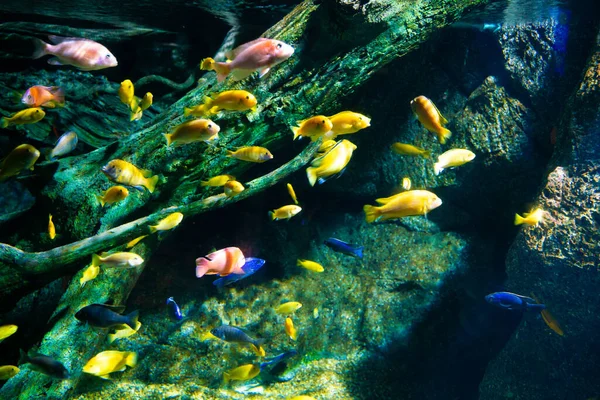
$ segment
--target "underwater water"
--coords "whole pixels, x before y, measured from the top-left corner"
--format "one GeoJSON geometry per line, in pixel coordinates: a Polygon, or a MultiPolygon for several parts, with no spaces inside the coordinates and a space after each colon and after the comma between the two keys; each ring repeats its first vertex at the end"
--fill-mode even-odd
{"type": "Polygon", "coordinates": [[[304,0],[132,2],[4,1],[0,10],[0,399],[468,399],[600,399],[599,275],[600,262],[600,4],[594,0],[438,0],[304,0]]]}

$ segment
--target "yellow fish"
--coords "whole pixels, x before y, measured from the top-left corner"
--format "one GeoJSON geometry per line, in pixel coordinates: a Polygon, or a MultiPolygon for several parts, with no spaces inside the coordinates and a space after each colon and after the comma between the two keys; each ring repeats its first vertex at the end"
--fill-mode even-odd
{"type": "Polygon", "coordinates": [[[348,111],[343,111],[327,118],[332,122],[332,127],[331,129],[335,136],[339,135],[352,134],[357,132],[370,126],[371,119],[359,113],[348,111]]]}
{"type": "Polygon", "coordinates": [[[233,197],[238,194],[245,190],[244,186],[239,182],[234,180],[233,181],[229,181],[224,184],[224,192],[227,197],[233,197]]]}
{"type": "Polygon", "coordinates": [[[298,302],[287,302],[282,304],[274,309],[277,314],[284,315],[288,315],[293,313],[297,310],[302,307],[302,304],[298,302]]]}
{"type": "Polygon", "coordinates": [[[420,156],[427,159],[430,158],[431,152],[427,150],[408,144],[397,142],[391,145],[391,149],[396,153],[401,155],[416,156],[420,156]]]}
{"type": "Polygon", "coordinates": [[[143,235],[130,241],[126,244],[126,248],[131,248],[133,247],[142,240],[148,236],[149,235],[143,235]]]}
{"type": "Polygon", "coordinates": [[[141,100],[138,96],[134,96],[132,101],[130,104],[131,113],[130,114],[130,121],[139,120],[141,119],[143,115],[143,111],[140,106],[141,100]]]}
{"type": "Polygon", "coordinates": [[[208,142],[209,141],[218,139],[218,134],[221,128],[215,123],[208,119],[198,119],[179,124],[170,134],[163,134],[167,141],[167,146],[169,146],[173,143],[179,145],[202,141],[208,142]]]}
{"type": "Polygon", "coordinates": [[[402,181],[402,186],[404,190],[410,190],[412,185],[410,178],[406,177],[404,177],[402,181]]]}
{"type": "Polygon", "coordinates": [[[151,172],[147,170],[141,170],[132,164],[128,162],[118,159],[116,159],[111,161],[102,168],[102,172],[112,181],[140,189],[144,187],[152,194],[154,190],[159,178],[158,176],[152,176],[151,172]]]}
{"type": "Polygon", "coordinates": [[[545,211],[539,208],[538,208],[528,213],[524,213],[522,217],[518,214],[515,215],[514,225],[526,224],[530,226],[537,226],[538,223],[542,221],[544,217],[545,211]]]}
{"type": "Polygon", "coordinates": [[[201,186],[205,186],[218,187],[222,186],[229,181],[235,181],[236,179],[234,176],[230,175],[219,175],[214,177],[213,177],[206,181],[201,181],[201,186]]]}
{"type": "Polygon", "coordinates": [[[5,366],[0,366],[0,380],[7,380],[11,378],[20,372],[20,370],[18,367],[11,365],[3,365],[5,366]]]}
{"type": "Polygon", "coordinates": [[[460,166],[465,164],[471,161],[475,158],[475,154],[469,150],[463,149],[452,149],[445,152],[438,157],[438,161],[434,165],[434,171],[437,176],[445,169],[460,166]]]}
{"type": "Polygon", "coordinates": [[[0,326],[0,342],[1,342],[8,337],[12,335],[18,330],[18,326],[16,325],[3,325],[5,326],[0,326]]]}
{"type": "Polygon", "coordinates": [[[49,236],[51,240],[54,240],[56,236],[56,233],[55,226],[52,220],[52,216],[53,215],[49,214],[48,231],[49,236]]]}
{"type": "Polygon", "coordinates": [[[191,108],[184,108],[184,116],[192,115],[201,117],[205,115],[216,114],[220,111],[223,110],[237,111],[256,110],[257,100],[253,94],[244,90],[231,90],[216,94],[212,97],[206,96],[204,98],[204,104],[191,108]]]}
{"type": "Polygon", "coordinates": [[[314,308],[313,311],[313,317],[314,319],[318,319],[319,317],[319,310],[318,308],[314,308]]]}
{"type": "Polygon", "coordinates": [[[320,146],[317,151],[319,153],[324,153],[330,150],[338,142],[332,139],[328,139],[330,140],[325,140],[320,146]]]}
{"type": "Polygon", "coordinates": [[[147,92],[139,103],[139,106],[142,111],[144,111],[150,107],[153,103],[153,94],[149,92],[147,92]]]}
{"type": "Polygon", "coordinates": [[[88,361],[83,368],[83,372],[89,374],[97,376],[103,379],[110,379],[110,374],[117,371],[125,371],[126,366],[135,367],[137,363],[137,353],[132,352],[110,350],[108,351],[104,351],[98,354],[88,361]]]}
{"type": "Polygon", "coordinates": [[[251,343],[250,342],[250,347],[255,354],[260,357],[264,357],[266,354],[266,353],[263,347],[259,345],[258,347],[255,345],[251,343]]]}
{"type": "Polygon", "coordinates": [[[258,365],[250,364],[246,364],[233,369],[223,373],[223,379],[225,383],[227,383],[232,380],[246,381],[252,379],[257,376],[260,372],[260,368],[258,365]]]}
{"type": "Polygon", "coordinates": [[[376,202],[383,205],[378,207],[369,205],[365,205],[363,209],[366,216],[366,222],[370,223],[379,220],[385,221],[385,220],[404,217],[406,216],[423,215],[436,208],[442,204],[442,200],[433,193],[425,190],[411,190],[386,198],[376,199],[376,202]]]}
{"type": "Polygon", "coordinates": [[[297,122],[298,126],[290,127],[294,135],[294,141],[299,137],[310,137],[312,141],[313,141],[331,131],[333,126],[332,122],[325,116],[319,115],[297,122]]]}
{"type": "Polygon", "coordinates": [[[323,272],[324,270],[323,266],[320,264],[310,260],[301,259],[297,259],[297,266],[299,266],[311,271],[318,272],[323,272]]]}
{"type": "Polygon", "coordinates": [[[99,266],[94,265],[90,265],[83,273],[81,278],[80,279],[80,287],[82,287],[88,282],[96,278],[99,274],[100,270],[99,266]]]}
{"type": "Polygon", "coordinates": [[[134,86],[131,80],[128,79],[121,82],[118,92],[118,95],[121,102],[129,107],[130,107],[134,97],[134,86]]]}
{"type": "Polygon", "coordinates": [[[138,331],[142,325],[140,321],[136,321],[135,329],[131,329],[128,325],[123,325],[118,328],[114,333],[108,334],[108,337],[109,343],[113,343],[114,341],[119,339],[128,337],[138,332],[138,331]]]}
{"type": "Polygon", "coordinates": [[[150,232],[154,233],[157,231],[164,231],[172,229],[179,225],[183,218],[183,214],[179,212],[176,212],[171,214],[159,221],[157,225],[149,226],[150,232]]]}
{"type": "Polygon", "coordinates": [[[286,205],[275,210],[269,211],[269,215],[272,220],[279,220],[286,219],[288,220],[299,213],[303,209],[296,205],[286,205]]]}
{"type": "MultiPolygon", "coordinates": [[[[549,328],[559,335],[564,337],[564,332],[558,322],[548,310],[547,308],[540,311],[542,318],[549,328]]],[[[531,293],[531,297],[538,303],[543,304],[536,297],[533,293],[531,293]]]]}
{"type": "Polygon", "coordinates": [[[410,102],[411,109],[423,126],[429,131],[436,134],[440,143],[445,145],[447,139],[451,137],[451,131],[442,126],[449,122],[443,116],[433,102],[425,96],[418,96],[410,102]]]}
{"type": "Polygon", "coordinates": [[[273,155],[271,154],[269,150],[263,147],[255,146],[249,146],[237,149],[235,152],[227,150],[227,156],[238,159],[239,160],[258,163],[262,163],[267,161],[273,159],[273,155]]]}
{"type": "Polygon", "coordinates": [[[13,116],[9,117],[2,117],[2,128],[6,128],[11,125],[16,125],[31,124],[41,121],[45,116],[45,112],[41,108],[38,107],[34,108],[30,108],[16,112],[13,116]]]}
{"type": "Polygon", "coordinates": [[[287,183],[287,189],[290,196],[296,205],[298,204],[298,202],[296,194],[293,187],[290,183],[287,183]]]}
{"type": "Polygon", "coordinates": [[[291,318],[287,317],[285,321],[285,331],[286,333],[290,338],[291,339],[295,341],[297,340],[297,331],[295,327],[291,318]]]}
{"type": "Polygon", "coordinates": [[[141,265],[144,261],[142,257],[137,254],[128,252],[119,252],[112,254],[106,254],[104,253],[101,255],[94,254],[92,257],[92,266],[98,266],[103,265],[107,267],[117,267],[126,268],[135,267],[141,265]]]}
{"type": "Polygon", "coordinates": [[[342,172],[349,162],[352,156],[353,151],[358,147],[347,140],[341,140],[330,150],[325,154],[313,160],[310,167],[306,169],[308,179],[311,186],[313,186],[318,181],[320,184],[325,182],[330,177],[342,172]]]}
{"type": "Polygon", "coordinates": [[[33,166],[41,154],[35,147],[27,144],[23,144],[18,146],[6,156],[0,165],[0,182],[9,178],[10,177],[18,175],[22,170],[28,169],[33,170],[33,166]]]}
{"type": "Polygon", "coordinates": [[[129,193],[128,189],[122,186],[118,185],[110,188],[104,192],[102,196],[98,195],[95,195],[97,200],[103,208],[107,204],[112,204],[123,200],[128,197],[129,193]]]}

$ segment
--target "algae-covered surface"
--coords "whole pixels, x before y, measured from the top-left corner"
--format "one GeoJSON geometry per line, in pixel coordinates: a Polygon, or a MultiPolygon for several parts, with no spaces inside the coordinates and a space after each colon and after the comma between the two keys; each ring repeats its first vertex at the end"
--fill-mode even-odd
{"type": "Polygon", "coordinates": [[[26,13],[11,1],[0,4],[0,87],[0,321],[0,398],[13,399],[501,399],[597,398],[597,325],[588,319],[597,314],[594,288],[598,280],[598,173],[600,11],[594,1],[399,1],[379,0],[175,2],[168,4],[124,2],[105,8],[73,1],[42,2],[26,13]]]}

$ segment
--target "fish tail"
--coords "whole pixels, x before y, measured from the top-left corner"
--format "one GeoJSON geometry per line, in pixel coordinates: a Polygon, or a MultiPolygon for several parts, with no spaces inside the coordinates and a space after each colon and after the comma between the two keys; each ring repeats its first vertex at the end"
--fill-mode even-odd
{"type": "Polygon", "coordinates": [[[129,326],[129,327],[135,331],[139,316],[139,311],[137,310],[134,311],[129,314],[127,316],[126,314],[127,322],[124,323],[129,326]]]}
{"type": "Polygon", "coordinates": [[[17,365],[18,365],[30,362],[29,361],[29,357],[26,352],[21,349],[19,349],[19,359],[17,365]]]}
{"type": "Polygon", "coordinates": [[[158,228],[157,230],[157,226],[149,226],[150,233],[152,234],[156,232],[157,232],[158,228]]]}
{"type": "Polygon", "coordinates": [[[428,151],[423,151],[422,154],[423,158],[428,159],[432,158],[431,157],[431,151],[427,150],[428,151]]]}
{"type": "Polygon", "coordinates": [[[102,207],[106,206],[105,205],[105,202],[103,196],[97,195],[95,195],[96,198],[102,207]]]}
{"type": "Polygon", "coordinates": [[[184,110],[184,116],[187,117],[187,116],[191,115],[191,114],[193,110],[192,108],[185,107],[184,110]]]}
{"type": "Polygon", "coordinates": [[[355,256],[361,259],[363,258],[363,253],[364,247],[361,246],[361,247],[355,249],[354,252],[355,256]]]}
{"type": "Polygon", "coordinates": [[[381,214],[381,213],[378,208],[370,205],[366,205],[362,208],[365,213],[365,219],[367,223],[371,223],[375,221],[381,214]]]}
{"type": "Polygon", "coordinates": [[[172,138],[172,134],[163,134],[163,135],[167,141],[167,146],[170,146],[173,142],[172,138]]]}
{"type": "Polygon", "coordinates": [[[296,140],[299,136],[299,127],[294,127],[296,126],[292,127],[291,126],[292,133],[293,131],[294,136],[293,140],[296,140]]]}
{"type": "Polygon", "coordinates": [[[33,53],[32,56],[33,59],[37,59],[42,57],[47,54],[49,54],[48,49],[49,45],[43,41],[39,39],[34,39],[34,44],[35,48],[33,53]]]}
{"type": "Polygon", "coordinates": [[[209,57],[202,60],[200,65],[200,69],[203,70],[209,71],[214,70],[215,59],[209,57]]]}
{"type": "Polygon", "coordinates": [[[228,383],[230,381],[230,377],[229,373],[225,372],[223,374],[223,381],[224,383],[228,383]]]}
{"type": "Polygon", "coordinates": [[[521,216],[519,214],[515,214],[514,224],[515,226],[523,224],[525,221],[525,219],[521,216]]]}
{"type": "Polygon", "coordinates": [[[207,260],[201,258],[196,261],[196,274],[197,278],[200,278],[205,275],[208,271],[208,269],[207,260]]]}
{"type": "Polygon", "coordinates": [[[441,127],[441,129],[439,133],[438,132],[438,137],[439,141],[441,144],[445,144],[448,138],[449,138],[452,136],[452,132],[449,130],[443,127],[441,127]]]}
{"type": "Polygon", "coordinates": [[[233,157],[234,152],[230,150],[226,150],[227,152],[226,156],[227,155],[229,157],[233,157]]]}
{"type": "Polygon", "coordinates": [[[275,213],[273,211],[269,211],[268,214],[272,221],[276,219],[275,213]]]}
{"type": "Polygon", "coordinates": [[[154,176],[146,179],[145,183],[146,183],[145,187],[147,188],[150,193],[153,193],[157,184],[159,179],[158,175],[156,175],[154,176]]]}
{"type": "Polygon", "coordinates": [[[260,347],[265,341],[265,339],[256,339],[251,342],[255,347],[260,348],[260,347]]]}
{"type": "Polygon", "coordinates": [[[100,266],[102,261],[101,260],[100,256],[96,254],[93,254],[92,257],[92,266],[96,267],[100,266]]]}
{"type": "Polygon", "coordinates": [[[201,181],[200,185],[203,187],[208,186],[209,186],[209,182],[207,181],[201,181]]]}
{"type": "Polygon", "coordinates": [[[65,96],[64,91],[61,87],[55,86],[54,86],[50,88],[50,92],[54,95],[54,101],[58,107],[63,107],[65,103],[65,96]]]}
{"type": "Polygon", "coordinates": [[[224,81],[230,72],[230,67],[228,63],[216,62],[215,63],[213,59],[213,68],[212,68],[217,74],[217,81],[220,82],[224,81]]]}
{"type": "Polygon", "coordinates": [[[434,171],[435,175],[439,175],[444,169],[441,165],[440,163],[434,163],[434,171]]]}
{"type": "Polygon", "coordinates": [[[306,171],[309,182],[311,186],[314,186],[317,180],[316,168],[310,167],[308,167],[306,171]]]}
{"type": "Polygon", "coordinates": [[[204,110],[208,110],[212,107],[213,103],[213,99],[212,98],[208,96],[204,96],[203,100],[204,104],[203,103],[204,109],[204,110]]]}
{"type": "Polygon", "coordinates": [[[9,122],[8,118],[4,117],[2,119],[2,125],[1,123],[2,128],[7,128],[9,126],[9,122]]]}
{"type": "Polygon", "coordinates": [[[134,367],[137,365],[137,353],[135,352],[129,352],[125,360],[125,363],[127,366],[134,367]]]}
{"type": "Polygon", "coordinates": [[[206,113],[208,114],[215,115],[219,113],[220,109],[220,107],[218,106],[212,106],[206,113]]]}

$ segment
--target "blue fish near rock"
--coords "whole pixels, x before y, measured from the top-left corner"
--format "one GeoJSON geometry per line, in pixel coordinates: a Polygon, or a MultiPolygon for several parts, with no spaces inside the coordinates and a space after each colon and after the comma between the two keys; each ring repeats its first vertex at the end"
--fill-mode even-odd
{"type": "Polygon", "coordinates": [[[513,311],[529,311],[540,312],[547,307],[543,304],[538,303],[532,298],[508,292],[497,292],[487,295],[485,298],[488,303],[497,307],[513,311]]]}
{"type": "Polygon", "coordinates": [[[233,326],[227,325],[222,325],[221,327],[215,328],[211,330],[211,334],[222,340],[229,342],[238,343],[247,343],[252,344],[258,347],[266,340],[262,339],[254,339],[247,334],[241,329],[233,326]]]}
{"type": "Polygon", "coordinates": [[[290,350],[277,355],[277,356],[266,359],[264,362],[260,363],[260,367],[261,371],[267,367],[272,366],[273,368],[277,366],[277,364],[278,364],[298,354],[299,353],[295,350],[290,350]]]}
{"type": "Polygon", "coordinates": [[[220,288],[232,284],[249,276],[253,274],[263,267],[266,261],[260,258],[246,257],[245,264],[241,267],[245,274],[230,274],[224,277],[218,279],[213,282],[213,285],[220,288]]]}
{"type": "Polygon", "coordinates": [[[364,247],[351,244],[345,242],[341,240],[334,238],[329,238],[324,241],[324,244],[330,248],[335,251],[361,259],[363,258],[363,251],[364,247]]]}
{"type": "Polygon", "coordinates": [[[174,321],[180,321],[184,318],[183,317],[181,310],[177,303],[175,301],[173,297],[169,297],[166,302],[167,309],[170,319],[174,321]]]}

